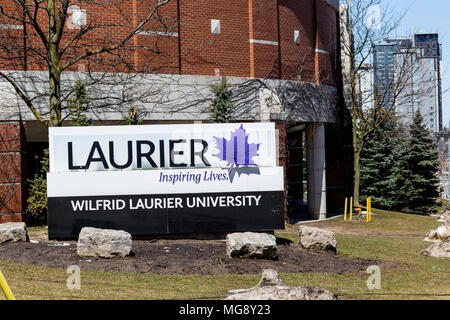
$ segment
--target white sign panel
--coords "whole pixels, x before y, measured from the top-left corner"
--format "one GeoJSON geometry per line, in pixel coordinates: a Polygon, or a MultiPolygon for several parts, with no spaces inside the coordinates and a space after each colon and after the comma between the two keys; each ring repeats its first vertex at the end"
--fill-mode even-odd
{"type": "Polygon", "coordinates": [[[237,166],[252,167],[272,167],[276,166],[277,153],[275,139],[275,129],[273,123],[236,123],[232,124],[207,124],[116,126],[75,127],[49,128],[50,161],[50,172],[96,171],[115,170],[129,170],[207,167],[220,168],[237,166]]]}
{"type": "Polygon", "coordinates": [[[284,228],[284,191],[283,168],[277,166],[277,147],[274,123],[234,123],[230,124],[202,124],[49,128],[50,171],[47,175],[48,213],[49,239],[77,238],[82,227],[87,226],[128,231],[134,235],[144,235],[178,233],[259,231],[284,228]]]}

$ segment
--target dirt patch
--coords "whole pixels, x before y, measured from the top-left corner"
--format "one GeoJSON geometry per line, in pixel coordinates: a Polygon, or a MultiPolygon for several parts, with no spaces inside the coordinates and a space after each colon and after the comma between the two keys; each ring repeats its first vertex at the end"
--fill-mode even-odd
{"type": "Polygon", "coordinates": [[[66,268],[70,265],[77,265],[83,269],[137,273],[172,274],[195,274],[206,275],[229,274],[259,274],[262,269],[271,268],[276,270],[280,273],[302,273],[306,272],[323,273],[331,273],[358,272],[377,262],[341,256],[329,253],[321,253],[311,252],[294,245],[283,244],[278,246],[278,260],[274,261],[246,259],[230,259],[226,254],[226,245],[224,241],[216,240],[133,240],[132,255],[124,258],[105,259],[97,258],[80,258],[76,252],[76,241],[66,242],[67,246],[62,246],[63,242],[45,242],[33,243],[25,242],[0,244],[0,260],[29,265],[62,268],[66,268]]]}

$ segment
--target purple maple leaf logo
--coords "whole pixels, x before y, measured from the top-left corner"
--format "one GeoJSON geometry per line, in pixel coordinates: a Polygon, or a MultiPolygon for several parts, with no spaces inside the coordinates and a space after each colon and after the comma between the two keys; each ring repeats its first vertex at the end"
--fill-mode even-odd
{"type": "Polygon", "coordinates": [[[218,154],[213,155],[221,160],[226,161],[228,166],[230,166],[230,172],[234,165],[238,168],[241,166],[258,166],[254,162],[252,158],[258,155],[258,151],[261,143],[248,143],[248,135],[245,130],[242,123],[239,128],[232,132],[230,139],[214,137],[216,140],[216,145],[219,150],[218,154]]]}

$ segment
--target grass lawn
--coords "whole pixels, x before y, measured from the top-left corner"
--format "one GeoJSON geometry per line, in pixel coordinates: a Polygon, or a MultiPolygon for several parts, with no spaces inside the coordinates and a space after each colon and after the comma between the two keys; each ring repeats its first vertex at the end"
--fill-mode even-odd
{"type": "MultiPolygon", "coordinates": [[[[439,259],[421,256],[420,252],[430,244],[422,241],[428,230],[434,229],[439,225],[435,218],[378,210],[374,210],[373,222],[369,224],[345,221],[340,217],[324,221],[307,224],[335,231],[337,235],[338,247],[338,254],[348,256],[376,260],[381,269],[381,290],[369,290],[365,284],[370,275],[364,272],[339,274],[319,273],[281,274],[280,276],[285,283],[293,286],[308,285],[321,287],[335,292],[340,299],[450,299],[450,259],[439,259]]],[[[259,280],[259,275],[184,276],[180,275],[135,274],[81,270],[81,290],[67,290],[66,285],[67,275],[66,270],[22,265],[9,262],[2,262],[0,256],[0,267],[17,299],[222,299],[230,289],[253,287],[259,280]]],[[[277,237],[297,241],[297,226],[291,225],[276,232],[277,237]]],[[[30,235],[41,235],[46,233],[45,227],[28,228],[30,235]]],[[[0,300],[4,298],[0,293],[0,300]]]]}

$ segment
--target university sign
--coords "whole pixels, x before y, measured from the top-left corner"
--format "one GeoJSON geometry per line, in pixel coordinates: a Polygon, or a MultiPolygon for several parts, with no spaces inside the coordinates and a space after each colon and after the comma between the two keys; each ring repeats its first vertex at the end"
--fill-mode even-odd
{"type": "Polygon", "coordinates": [[[180,233],[252,231],[284,228],[284,193],[283,168],[277,166],[277,153],[274,123],[197,124],[175,125],[71,127],[49,128],[50,170],[47,176],[49,238],[75,238],[84,226],[125,230],[134,235],[146,235],[180,233]]]}

